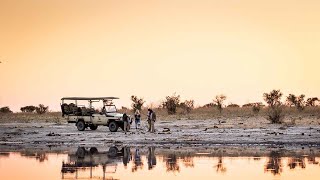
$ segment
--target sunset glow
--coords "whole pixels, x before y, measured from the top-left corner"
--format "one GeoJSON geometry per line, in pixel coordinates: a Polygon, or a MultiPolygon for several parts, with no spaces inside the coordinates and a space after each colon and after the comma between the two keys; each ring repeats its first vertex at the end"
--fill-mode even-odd
{"type": "Polygon", "coordinates": [[[320,66],[320,1],[312,0],[270,0],[266,1],[246,0],[200,0],[196,1],[188,0],[142,0],[138,1],[98,0],[93,1],[87,0],[0,0],[0,107],[9,106],[16,112],[21,106],[43,104],[48,105],[51,110],[59,110],[60,98],[66,96],[116,96],[121,98],[117,104],[130,107],[130,95],[136,95],[145,99],[147,104],[156,103],[175,92],[181,95],[183,99],[195,99],[197,106],[211,102],[214,96],[222,93],[227,96],[227,102],[242,104],[250,102],[262,101],[262,94],[273,89],[281,89],[285,95],[289,93],[304,94],[308,97],[319,96],[320,88],[320,78],[318,74],[320,66]]]}

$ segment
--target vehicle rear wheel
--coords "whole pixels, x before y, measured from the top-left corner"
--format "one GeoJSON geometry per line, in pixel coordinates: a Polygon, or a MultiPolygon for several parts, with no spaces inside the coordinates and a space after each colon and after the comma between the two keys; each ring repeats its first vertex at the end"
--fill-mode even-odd
{"type": "Polygon", "coordinates": [[[95,147],[91,147],[90,149],[90,153],[93,154],[98,154],[98,149],[95,147]]]}
{"type": "Polygon", "coordinates": [[[78,130],[80,131],[84,131],[86,127],[84,121],[80,120],[81,121],[78,121],[76,125],[78,130]]]}
{"type": "Polygon", "coordinates": [[[77,150],[76,154],[78,158],[84,158],[86,153],[86,151],[84,147],[79,147],[77,150]]]}
{"type": "Polygon", "coordinates": [[[97,125],[93,125],[93,124],[88,127],[92,130],[95,130],[99,127],[97,125]]]}
{"type": "Polygon", "coordinates": [[[109,126],[109,130],[112,132],[117,132],[118,128],[119,128],[118,124],[114,121],[110,123],[109,126]]]}
{"type": "Polygon", "coordinates": [[[118,148],[116,147],[110,147],[108,152],[109,156],[113,157],[117,157],[116,156],[118,152],[118,148]]]}

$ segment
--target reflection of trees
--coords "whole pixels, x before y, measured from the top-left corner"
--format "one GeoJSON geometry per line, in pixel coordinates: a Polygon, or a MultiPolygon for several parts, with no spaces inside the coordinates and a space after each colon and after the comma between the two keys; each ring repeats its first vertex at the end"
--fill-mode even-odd
{"type": "Polygon", "coordinates": [[[288,158],[288,165],[290,169],[295,169],[296,167],[305,168],[306,166],[305,161],[303,157],[292,157],[288,158]]]}
{"type": "Polygon", "coordinates": [[[310,154],[307,159],[309,164],[320,164],[318,163],[320,162],[316,161],[316,158],[313,150],[310,150],[310,154]]]}
{"type": "Polygon", "coordinates": [[[37,153],[25,152],[23,153],[21,153],[21,155],[26,157],[33,158],[34,158],[40,162],[44,162],[44,161],[48,160],[48,157],[46,153],[39,153],[35,152],[37,153]]]}
{"type": "Polygon", "coordinates": [[[139,169],[137,168],[142,169],[143,169],[143,162],[142,162],[139,149],[136,149],[133,162],[132,171],[133,172],[135,172],[139,169]]]}
{"type": "Polygon", "coordinates": [[[216,172],[225,173],[227,170],[228,169],[224,166],[223,161],[223,157],[221,156],[219,157],[218,158],[218,162],[216,166],[215,165],[216,169],[216,172]]]}
{"type": "Polygon", "coordinates": [[[179,167],[176,154],[169,154],[167,158],[165,159],[166,163],[167,172],[169,171],[176,172],[180,172],[180,167],[179,167]]]}
{"type": "Polygon", "coordinates": [[[267,163],[265,165],[265,172],[270,172],[274,175],[280,175],[282,171],[281,158],[281,154],[280,152],[272,151],[270,154],[270,156],[267,163]]]}
{"type": "Polygon", "coordinates": [[[192,169],[194,166],[194,162],[193,157],[188,155],[188,156],[183,157],[183,160],[182,158],[184,166],[187,168],[191,167],[192,169]]]}

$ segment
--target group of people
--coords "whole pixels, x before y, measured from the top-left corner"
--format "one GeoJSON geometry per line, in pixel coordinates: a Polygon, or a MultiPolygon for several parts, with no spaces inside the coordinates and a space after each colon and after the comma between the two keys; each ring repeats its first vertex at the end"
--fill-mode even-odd
{"type": "MultiPolygon", "coordinates": [[[[148,132],[152,132],[153,133],[155,132],[155,128],[154,126],[156,119],[156,114],[153,110],[149,108],[148,111],[147,117],[148,127],[148,132]]],[[[130,130],[130,126],[132,122],[129,116],[125,113],[123,114],[124,128],[123,127],[125,134],[130,130]]],[[[136,129],[140,129],[141,123],[141,115],[139,110],[136,110],[134,116],[135,123],[135,127],[136,129]]]]}

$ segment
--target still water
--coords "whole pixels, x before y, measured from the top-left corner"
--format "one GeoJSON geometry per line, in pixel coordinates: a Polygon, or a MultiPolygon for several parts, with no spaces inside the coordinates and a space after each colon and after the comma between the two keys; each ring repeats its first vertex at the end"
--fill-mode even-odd
{"type": "Polygon", "coordinates": [[[0,152],[0,180],[16,180],[24,179],[28,180],[73,179],[115,179],[146,180],[194,179],[224,179],[228,180],[241,179],[257,179],[261,180],[268,179],[288,179],[292,180],[311,179],[320,179],[320,159],[318,155],[312,151],[307,153],[288,153],[281,151],[268,151],[265,156],[245,156],[223,155],[227,153],[216,153],[209,151],[202,152],[198,151],[161,149],[153,147],[145,147],[141,148],[131,147],[112,147],[106,150],[102,149],[78,147],[73,150],[55,153],[51,152],[34,151],[12,152],[0,152]]]}

